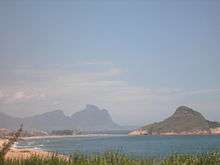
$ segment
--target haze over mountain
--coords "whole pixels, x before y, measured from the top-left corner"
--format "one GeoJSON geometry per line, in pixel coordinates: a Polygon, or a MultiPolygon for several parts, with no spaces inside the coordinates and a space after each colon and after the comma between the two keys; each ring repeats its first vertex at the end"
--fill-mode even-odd
{"type": "Polygon", "coordinates": [[[91,130],[95,128],[98,130],[104,130],[108,129],[109,130],[113,129],[117,129],[121,128],[115,123],[113,121],[110,115],[107,110],[103,109],[102,110],[97,107],[98,106],[92,105],[87,105],[85,109],[82,111],[81,111],[74,113],[71,117],[72,122],[73,120],[73,124],[77,126],[77,128],[89,130],[91,130]]]}
{"type": "Polygon", "coordinates": [[[145,126],[130,133],[130,135],[136,135],[140,134],[151,135],[165,135],[192,134],[212,134],[218,133],[220,127],[220,123],[206,120],[204,116],[200,113],[188,107],[184,106],[179,106],[181,107],[178,107],[173,115],[161,122],[150,124],[145,126]]]}
{"type": "Polygon", "coordinates": [[[103,109],[103,110],[94,105],[86,105],[86,108],[83,110],[75,113],[70,116],[66,116],[61,110],[58,110],[37,115],[29,117],[21,118],[17,118],[1,113],[0,114],[0,127],[4,128],[15,129],[17,128],[20,123],[24,123],[24,129],[28,129],[29,130],[33,129],[42,130],[52,130],[73,129],[78,129],[88,131],[110,130],[117,130],[122,129],[124,128],[115,123],[114,122],[111,117],[107,110],[103,109]]]}

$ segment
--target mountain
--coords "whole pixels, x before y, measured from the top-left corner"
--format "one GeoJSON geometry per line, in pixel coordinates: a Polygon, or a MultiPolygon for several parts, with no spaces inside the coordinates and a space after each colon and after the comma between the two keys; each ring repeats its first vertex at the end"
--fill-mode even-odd
{"type": "Polygon", "coordinates": [[[70,116],[66,116],[61,110],[58,110],[37,115],[29,117],[21,118],[17,118],[1,113],[0,114],[0,128],[14,129],[18,128],[21,123],[23,123],[24,127],[24,129],[29,130],[38,130],[49,131],[54,130],[75,129],[80,129],[86,131],[90,131],[111,130],[117,130],[121,129],[121,126],[120,126],[113,122],[113,121],[110,115],[107,110],[103,109],[102,110],[97,107],[98,106],[92,105],[87,105],[85,109],[81,111],[77,112],[70,116]]]}
{"type": "Polygon", "coordinates": [[[139,135],[143,134],[148,135],[179,135],[198,134],[213,134],[217,133],[219,128],[220,128],[220,123],[206,120],[204,116],[200,113],[190,108],[185,106],[182,106],[177,108],[174,114],[170,117],[161,122],[150,124],[129,133],[131,135],[139,135]]]}
{"type": "Polygon", "coordinates": [[[103,109],[99,109],[97,106],[88,104],[85,109],[79,112],[77,112],[71,116],[73,123],[78,129],[85,130],[93,130],[94,128],[97,130],[109,130],[120,129],[120,126],[113,122],[113,121],[110,115],[107,110],[103,109]]]}
{"type": "Polygon", "coordinates": [[[71,117],[65,116],[65,114],[60,110],[55,110],[57,111],[48,112],[43,114],[37,115],[30,117],[23,118],[23,120],[24,128],[28,130],[33,129],[33,128],[39,130],[57,130],[68,129],[72,129],[73,127],[72,122],[70,118],[71,117]]]}
{"type": "Polygon", "coordinates": [[[0,128],[13,129],[13,130],[19,127],[19,123],[21,123],[21,119],[13,117],[10,116],[3,113],[0,113],[0,128]]]}

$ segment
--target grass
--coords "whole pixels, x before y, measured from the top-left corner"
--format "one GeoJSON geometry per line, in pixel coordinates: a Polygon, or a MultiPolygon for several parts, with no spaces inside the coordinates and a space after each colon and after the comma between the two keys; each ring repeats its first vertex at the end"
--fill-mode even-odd
{"type": "Polygon", "coordinates": [[[30,158],[22,160],[12,159],[10,159],[4,160],[1,156],[0,161],[0,165],[220,165],[220,153],[209,153],[205,154],[189,155],[173,155],[162,160],[156,159],[152,159],[148,158],[144,159],[136,159],[119,153],[109,152],[101,155],[97,155],[89,156],[81,154],[76,154],[72,156],[71,156],[67,159],[61,158],[55,155],[51,157],[47,158],[35,157],[34,156],[30,158]]]}

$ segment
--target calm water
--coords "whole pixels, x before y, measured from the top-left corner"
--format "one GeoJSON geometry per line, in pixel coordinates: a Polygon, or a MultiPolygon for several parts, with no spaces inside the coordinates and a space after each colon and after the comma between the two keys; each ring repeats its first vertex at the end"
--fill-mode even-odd
{"type": "Polygon", "coordinates": [[[21,148],[24,147],[47,150],[50,151],[55,151],[60,153],[69,154],[79,151],[87,154],[94,153],[100,153],[111,150],[118,151],[136,156],[162,156],[160,157],[166,156],[170,154],[177,153],[202,153],[210,151],[220,151],[220,136],[161,136],[163,137],[157,136],[139,136],[135,137],[123,136],[96,136],[92,137],[72,137],[48,139],[44,139],[26,140],[18,143],[17,147],[21,148]]]}

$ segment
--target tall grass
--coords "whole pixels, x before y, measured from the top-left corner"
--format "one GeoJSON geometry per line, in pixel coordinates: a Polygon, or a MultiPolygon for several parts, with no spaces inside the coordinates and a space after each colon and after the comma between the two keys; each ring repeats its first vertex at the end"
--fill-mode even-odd
{"type": "Polygon", "coordinates": [[[65,159],[55,155],[51,157],[46,158],[38,157],[33,156],[33,157],[26,159],[19,160],[15,159],[5,159],[7,160],[2,159],[0,163],[0,165],[220,165],[220,154],[218,153],[212,153],[193,155],[174,155],[162,160],[156,159],[137,159],[118,153],[109,152],[104,154],[100,155],[87,156],[82,154],[77,154],[70,157],[68,158],[70,159],[65,159]]]}

